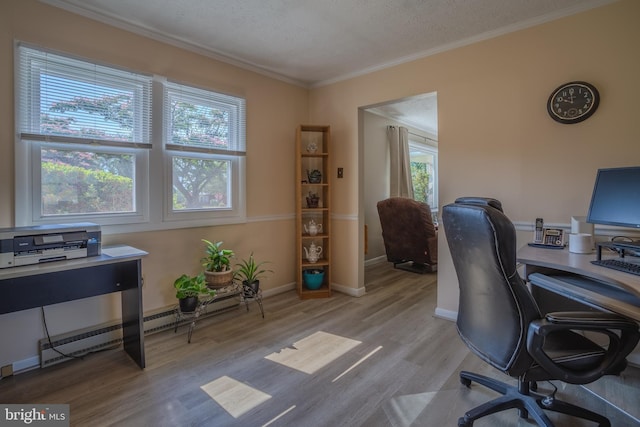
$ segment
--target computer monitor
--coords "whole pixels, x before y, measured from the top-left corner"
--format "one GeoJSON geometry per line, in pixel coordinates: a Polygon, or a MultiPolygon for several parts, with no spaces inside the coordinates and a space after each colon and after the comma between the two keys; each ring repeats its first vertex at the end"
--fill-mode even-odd
{"type": "Polygon", "coordinates": [[[630,167],[599,169],[597,174],[587,218],[587,222],[591,223],[640,229],[640,166],[638,167],[630,167]]]}

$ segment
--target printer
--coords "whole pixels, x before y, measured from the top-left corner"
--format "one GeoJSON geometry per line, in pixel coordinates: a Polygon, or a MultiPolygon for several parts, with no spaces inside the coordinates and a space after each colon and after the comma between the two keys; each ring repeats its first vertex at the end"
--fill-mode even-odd
{"type": "Polygon", "coordinates": [[[0,229],[0,268],[14,267],[70,259],[101,255],[101,232],[99,224],[89,223],[70,223],[64,224],[32,226],[0,229]]]}

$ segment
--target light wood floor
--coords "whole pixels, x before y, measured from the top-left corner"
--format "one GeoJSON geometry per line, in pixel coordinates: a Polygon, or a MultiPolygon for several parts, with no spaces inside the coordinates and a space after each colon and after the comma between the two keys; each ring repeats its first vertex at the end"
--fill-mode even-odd
{"type": "MultiPolygon", "coordinates": [[[[75,426],[368,426],[455,426],[459,417],[469,408],[497,396],[475,384],[469,389],[460,385],[457,375],[460,368],[510,380],[486,365],[468,351],[457,336],[454,323],[433,317],[436,301],[436,274],[421,275],[393,269],[388,263],[367,267],[367,295],[357,299],[336,292],[331,299],[299,301],[294,291],[266,299],[264,321],[255,306],[248,314],[243,308],[199,321],[190,344],[186,342],[186,328],[154,334],[146,338],[146,369],[141,371],[121,349],[94,354],[84,359],[18,375],[0,380],[0,403],[68,403],[71,409],[71,424],[75,426]]],[[[629,369],[621,376],[598,381],[594,387],[631,411],[636,421],[604,403],[583,388],[556,383],[559,397],[608,415],[616,427],[635,426],[640,418],[640,369],[629,369]]],[[[519,419],[515,409],[477,421],[474,426],[532,426],[532,421],[519,419]]],[[[584,425],[571,418],[550,414],[558,427],[584,425]]]]}

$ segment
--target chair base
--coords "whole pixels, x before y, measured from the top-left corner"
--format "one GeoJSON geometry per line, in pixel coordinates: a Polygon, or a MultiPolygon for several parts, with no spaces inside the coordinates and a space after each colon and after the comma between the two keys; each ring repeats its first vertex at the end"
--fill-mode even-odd
{"type": "Polygon", "coordinates": [[[541,395],[531,391],[529,382],[518,381],[518,388],[492,378],[466,371],[460,371],[460,382],[468,387],[475,382],[503,395],[471,410],[458,420],[458,427],[470,427],[476,419],[509,409],[518,409],[520,417],[525,419],[530,416],[542,427],[553,427],[554,425],[543,411],[549,410],[596,422],[601,427],[610,427],[610,422],[606,417],[581,407],[565,402],[560,401],[550,396],[541,395]]]}

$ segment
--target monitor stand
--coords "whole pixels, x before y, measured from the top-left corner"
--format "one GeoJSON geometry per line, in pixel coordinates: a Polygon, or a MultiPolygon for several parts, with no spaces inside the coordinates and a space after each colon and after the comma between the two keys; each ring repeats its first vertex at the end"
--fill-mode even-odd
{"type": "Polygon", "coordinates": [[[627,242],[601,242],[597,243],[597,261],[601,260],[602,248],[609,248],[618,252],[621,258],[623,258],[627,255],[632,256],[640,256],[640,239],[635,241],[627,242]]]}

